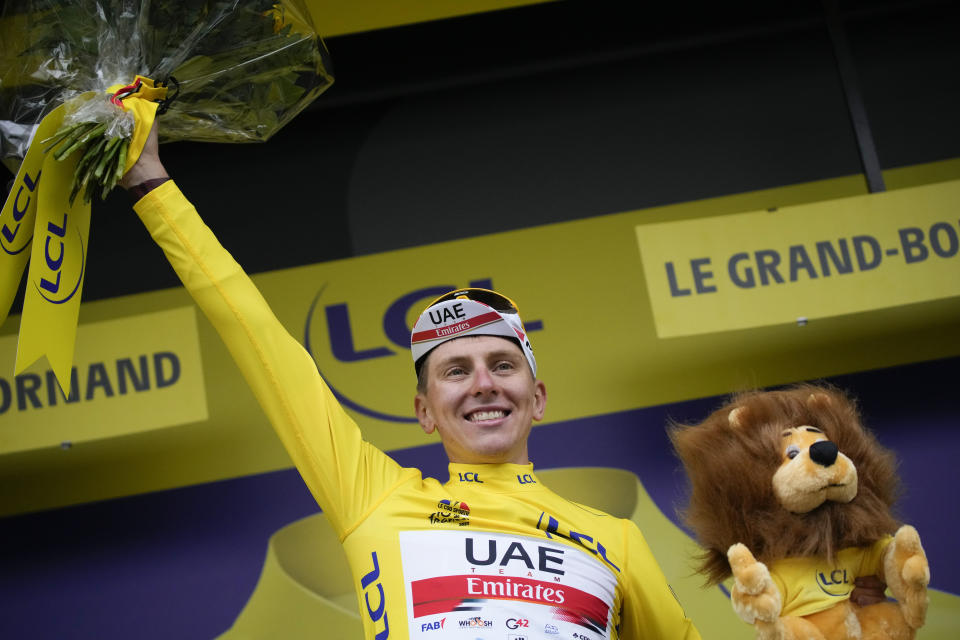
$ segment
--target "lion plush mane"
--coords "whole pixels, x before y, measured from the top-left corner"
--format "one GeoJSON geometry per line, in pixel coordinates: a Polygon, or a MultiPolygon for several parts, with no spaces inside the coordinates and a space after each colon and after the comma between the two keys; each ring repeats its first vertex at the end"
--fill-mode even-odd
{"type": "Polygon", "coordinates": [[[834,553],[848,547],[869,545],[897,529],[898,523],[890,511],[899,491],[895,458],[863,427],[857,407],[844,393],[832,387],[805,384],[777,391],[739,393],[700,424],[672,424],[669,435],[690,479],[689,505],[683,517],[705,550],[699,570],[712,586],[732,575],[726,553],[732,544],[741,542],[754,552],[757,560],[766,564],[787,557],[820,555],[832,559],[834,553]],[[818,427],[855,465],[859,478],[858,494],[849,504],[828,501],[806,514],[791,513],[778,503],[771,481],[782,461],[781,440],[783,429],[804,425],[818,427]]]}

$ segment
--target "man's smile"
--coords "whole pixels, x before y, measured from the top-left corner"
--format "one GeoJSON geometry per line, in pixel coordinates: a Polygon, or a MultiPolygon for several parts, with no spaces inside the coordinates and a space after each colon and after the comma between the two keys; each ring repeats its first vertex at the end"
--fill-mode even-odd
{"type": "Polygon", "coordinates": [[[511,412],[501,409],[482,409],[471,412],[466,415],[467,420],[475,423],[491,421],[495,421],[506,417],[511,412]]]}

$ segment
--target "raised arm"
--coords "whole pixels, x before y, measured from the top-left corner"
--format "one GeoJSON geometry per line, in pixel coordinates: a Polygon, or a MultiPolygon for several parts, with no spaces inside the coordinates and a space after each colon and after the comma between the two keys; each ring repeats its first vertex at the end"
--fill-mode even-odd
{"type": "Polygon", "coordinates": [[[216,328],[315,498],[340,534],[354,525],[369,504],[396,483],[405,472],[387,456],[362,439],[359,429],[337,402],[319,374],[311,356],[283,327],[248,276],[218,241],[168,175],[159,157],[155,127],[137,163],[120,182],[137,200],[135,210],[204,314],[216,328]]]}

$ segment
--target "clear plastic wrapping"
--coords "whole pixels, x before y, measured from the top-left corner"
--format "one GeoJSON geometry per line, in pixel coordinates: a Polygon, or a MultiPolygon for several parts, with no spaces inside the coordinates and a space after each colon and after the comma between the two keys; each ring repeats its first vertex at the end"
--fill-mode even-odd
{"type": "Polygon", "coordinates": [[[166,84],[173,97],[159,121],[160,142],[183,140],[218,142],[264,142],[300,112],[332,83],[328,53],[302,0],[237,0],[217,2],[198,0],[6,0],[0,20],[0,158],[14,173],[24,157],[37,124],[51,109],[86,91],[106,92],[109,87],[129,84],[138,74],[166,84]]]}

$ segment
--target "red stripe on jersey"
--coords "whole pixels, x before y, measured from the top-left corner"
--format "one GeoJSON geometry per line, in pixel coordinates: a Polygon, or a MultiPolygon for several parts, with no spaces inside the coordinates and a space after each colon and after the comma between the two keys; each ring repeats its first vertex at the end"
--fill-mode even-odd
{"type": "Polygon", "coordinates": [[[464,600],[489,599],[518,601],[546,605],[565,613],[564,618],[574,620],[581,618],[605,629],[608,616],[608,605],[596,596],[569,586],[525,578],[494,575],[458,575],[423,579],[411,582],[414,617],[418,617],[450,611],[464,600]]]}

